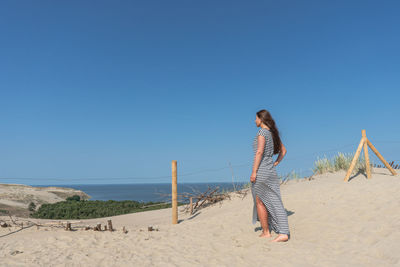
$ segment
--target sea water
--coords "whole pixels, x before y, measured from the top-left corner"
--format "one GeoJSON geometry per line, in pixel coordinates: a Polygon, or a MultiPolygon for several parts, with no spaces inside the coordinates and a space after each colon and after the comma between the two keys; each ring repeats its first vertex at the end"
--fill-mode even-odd
{"type": "MultiPolygon", "coordinates": [[[[141,202],[159,202],[157,201],[166,202],[171,201],[171,191],[172,187],[170,183],[154,183],[150,184],[75,184],[55,185],[53,186],[71,188],[83,191],[91,197],[90,200],[114,200],[118,201],[123,200],[133,200],[141,202]]],[[[234,185],[231,183],[225,182],[227,183],[192,183],[178,184],[178,194],[189,193],[197,195],[204,192],[209,188],[214,189],[218,187],[220,191],[230,191],[234,190],[234,185]]],[[[235,188],[241,188],[244,183],[235,183],[235,188]]]]}

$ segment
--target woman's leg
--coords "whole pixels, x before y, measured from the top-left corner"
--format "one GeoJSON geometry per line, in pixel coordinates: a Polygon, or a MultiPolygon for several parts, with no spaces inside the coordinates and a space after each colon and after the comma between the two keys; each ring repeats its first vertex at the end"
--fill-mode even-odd
{"type": "Polygon", "coordinates": [[[263,233],[259,236],[262,237],[270,237],[271,235],[269,230],[268,221],[268,213],[266,208],[264,204],[258,196],[256,196],[257,209],[257,213],[262,227],[263,229],[263,233]]]}

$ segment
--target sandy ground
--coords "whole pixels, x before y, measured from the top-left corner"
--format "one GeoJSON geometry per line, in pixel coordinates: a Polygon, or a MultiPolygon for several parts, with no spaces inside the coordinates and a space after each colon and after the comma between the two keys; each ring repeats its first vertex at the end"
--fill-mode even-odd
{"type": "MultiPolygon", "coordinates": [[[[101,232],[78,230],[70,232],[61,229],[41,228],[32,227],[13,233],[17,228],[0,228],[0,266],[263,266],[274,264],[281,266],[400,266],[400,175],[392,176],[385,169],[374,169],[372,179],[368,180],[361,173],[348,182],[343,182],[344,172],[322,175],[310,181],[291,181],[281,187],[284,204],[289,214],[289,224],[291,231],[291,239],[286,243],[272,243],[269,239],[259,238],[259,225],[251,225],[252,200],[250,192],[244,199],[234,194],[231,199],[201,210],[193,216],[180,212],[180,224],[171,225],[171,209],[144,212],[112,217],[113,224],[118,230],[114,232],[101,232]],[[159,231],[147,232],[148,225],[156,227],[159,231]],[[129,231],[126,235],[120,230],[124,225],[129,231]]],[[[108,218],[85,220],[83,224],[105,223],[108,218]]]]}

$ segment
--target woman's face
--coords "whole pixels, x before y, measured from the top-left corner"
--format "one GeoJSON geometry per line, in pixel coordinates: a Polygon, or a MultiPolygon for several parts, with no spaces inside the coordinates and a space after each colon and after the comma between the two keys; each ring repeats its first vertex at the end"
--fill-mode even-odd
{"type": "Polygon", "coordinates": [[[255,123],[257,127],[260,127],[261,125],[261,119],[256,115],[255,123]]]}

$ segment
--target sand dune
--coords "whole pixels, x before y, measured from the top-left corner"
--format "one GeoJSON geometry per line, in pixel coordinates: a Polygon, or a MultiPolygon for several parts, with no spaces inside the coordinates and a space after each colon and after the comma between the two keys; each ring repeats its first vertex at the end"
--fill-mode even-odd
{"type": "MultiPolygon", "coordinates": [[[[400,176],[391,176],[386,169],[374,169],[373,177],[369,181],[361,174],[356,176],[349,182],[343,182],[344,172],[321,175],[310,181],[291,181],[281,187],[284,204],[290,215],[289,222],[292,238],[288,243],[272,243],[267,239],[259,238],[258,225],[251,225],[252,199],[249,193],[244,199],[233,193],[231,200],[205,208],[193,216],[180,212],[179,216],[182,221],[177,225],[171,225],[171,209],[145,212],[112,217],[116,232],[99,232],[79,230],[70,232],[59,229],[39,228],[33,227],[11,234],[9,228],[0,228],[0,250],[1,266],[205,266],[264,266],[277,263],[281,266],[396,266],[400,265],[400,197],[400,176]],[[147,232],[148,224],[157,227],[159,231],[147,232]],[[126,235],[119,230],[125,225],[129,231],[126,235]]],[[[107,218],[85,220],[82,225],[106,222],[107,218]]]]}
{"type": "Polygon", "coordinates": [[[27,216],[29,215],[28,206],[31,202],[38,206],[45,203],[53,203],[63,201],[68,197],[75,195],[79,195],[83,199],[88,199],[91,197],[80,190],[76,190],[71,188],[55,187],[34,187],[25,185],[15,184],[0,184],[0,207],[2,210],[6,210],[14,214],[16,213],[27,216]],[[16,208],[19,212],[15,212],[16,208]]]}

